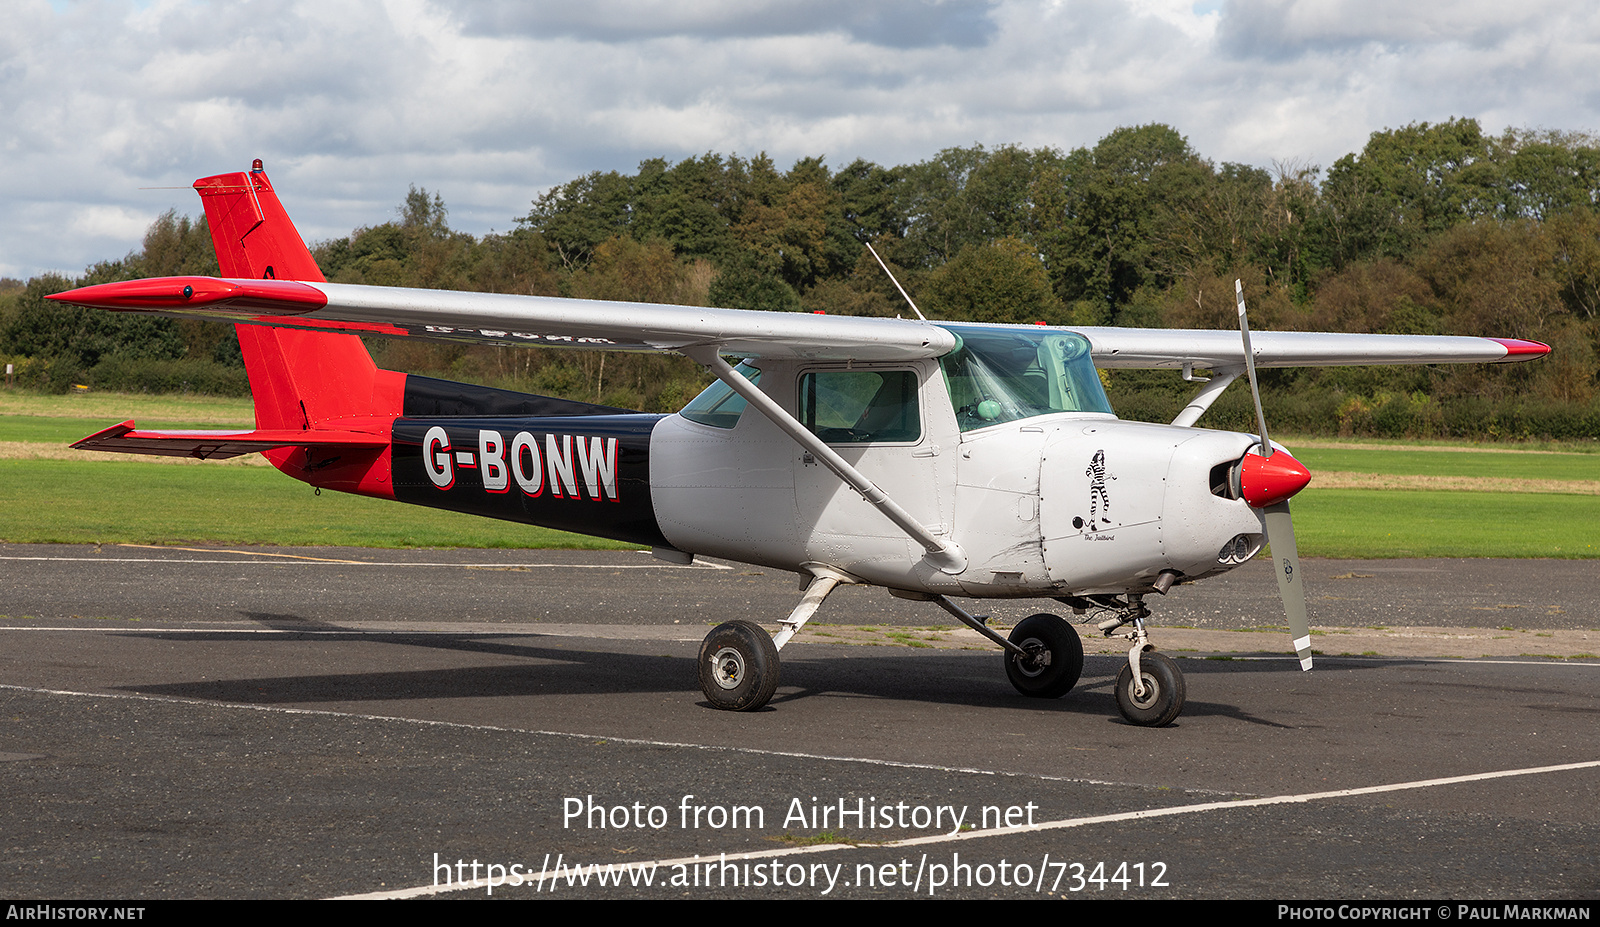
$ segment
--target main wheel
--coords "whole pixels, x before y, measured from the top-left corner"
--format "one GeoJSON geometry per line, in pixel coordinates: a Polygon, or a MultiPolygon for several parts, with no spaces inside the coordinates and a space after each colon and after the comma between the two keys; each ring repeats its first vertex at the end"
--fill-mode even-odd
{"type": "Polygon", "coordinates": [[[1035,614],[1018,623],[1009,636],[1009,640],[1030,652],[1032,658],[1024,658],[1009,652],[1005,655],[1006,673],[1012,685],[1024,696],[1043,698],[1058,698],[1071,690],[1081,675],[1084,659],[1081,641],[1075,629],[1060,617],[1050,614],[1035,614]]]}
{"type": "Polygon", "coordinates": [[[1131,665],[1125,663],[1116,681],[1116,698],[1119,709],[1124,718],[1134,725],[1158,727],[1168,725],[1178,717],[1184,705],[1186,694],[1184,677],[1174,661],[1160,653],[1146,652],[1140,657],[1141,673],[1145,691],[1142,696],[1135,696],[1131,665]]]}
{"type": "Polygon", "coordinates": [[[718,625],[704,639],[699,655],[699,679],[702,691],[715,708],[733,711],[753,711],[765,706],[777,689],[779,670],[779,655],[772,638],[764,629],[750,621],[737,620],[718,625]]]}

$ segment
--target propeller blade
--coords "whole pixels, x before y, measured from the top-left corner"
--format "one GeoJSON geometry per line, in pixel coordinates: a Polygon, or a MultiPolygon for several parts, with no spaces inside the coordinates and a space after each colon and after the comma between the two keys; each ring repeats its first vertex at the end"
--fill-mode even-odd
{"type": "Polygon", "coordinates": [[[1284,500],[1264,508],[1267,537],[1271,547],[1278,583],[1295,648],[1303,671],[1310,670],[1312,666],[1311,642],[1308,616],[1289,504],[1284,500]]]}
{"type": "MultiPolygon", "coordinates": [[[[1308,616],[1291,516],[1287,498],[1309,483],[1310,475],[1298,462],[1288,457],[1288,463],[1275,466],[1256,466],[1255,482],[1265,484],[1263,495],[1277,500],[1263,508],[1267,537],[1272,549],[1276,575],[1295,649],[1303,672],[1312,669],[1311,643],[1308,616]]],[[[1255,406],[1259,431],[1261,457],[1273,458],[1257,380],[1241,280],[1235,279],[1236,298],[1248,380],[1255,406]]]]}
{"type": "Polygon", "coordinates": [[[1243,344],[1247,376],[1255,406],[1261,443],[1261,456],[1270,457],[1274,454],[1268,437],[1265,417],[1260,396],[1247,319],[1245,300],[1242,291],[1242,282],[1236,278],[1236,297],[1240,328],[1243,344]]]}

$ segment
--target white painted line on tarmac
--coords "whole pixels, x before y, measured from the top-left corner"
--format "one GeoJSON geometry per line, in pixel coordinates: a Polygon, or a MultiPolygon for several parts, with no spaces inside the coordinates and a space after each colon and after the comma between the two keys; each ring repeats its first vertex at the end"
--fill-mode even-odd
{"type": "MultiPolygon", "coordinates": [[[[1524,658],[1514,659],[1498,659],[1462,657],[1330,656],[1318,654],[1316,660],[1329,662],[1408,663],[1483,664],[1531,666],[1571,666],[1600,668],[1600,662],[1594,662],[1588,657],[1532,654],[1524,658]]],[[[1228,660],[1236,662],[1299,662],[1296,656],[1238,656],[1229,655],[1228,660]]]]}
{"type": "Polygon", "coordinates": [[[732,566],[702,560],[686,565],[666,563],[620,564],[572,563],[543,563],[486,562],[482,563],[339,560],[310,558],[285,561],[269,560],[173,558],[66,557],[54,556],[0,556],[1,561],[43,561],[109,563],[217,564],[238,565],[303,566],[434,567],[449,567],[508,570],[537,568],[631,570],[677,569],[732,570],[732,566]]]}
{"type": "Polygon", "coordinates": [[[258,551],[206,548],[193,548],[159,545],[126,543],[115,545],[122,548],[179,551],[198,553],[227,553],[245,556],[254,556],[313,561],[341,562],[352,563],[361,561],[341,560],[303,555],[258,551]]]}
{"type": "Polygon", "coordinates": [[[670,625],[593,625],[578,631],[564,625],[552,625],[548,628],[530,625],[448,628],[439,628],[434,621],[426,628],[274,628],[238,627],[234,628],[140,627],[111,626],[89,627],[56,627],[0,625],[0,633],[13,631],[99,633],[121,636],[212,635],[279,635],[297,637],[328,636],[350,638],[370,636],[410,638],[432,636],[455,638],[468,637],[549,637],[620,641],[640,640],[658,642],[701,643],[707,625],[681,627],[670,625]]]}
{"type": "MultiPolygon", "coordinates": [[[[1125,786],[1129,783],[1073,777],[1013,773],[972,768],[855,757],[835,756],[755,748],[665,741],[581,732],[543,730],[337,711],[137,694],[76,691],[0,683],[0,690],[37,694],[115,700],[126,700],[298,715],[321,716],[467,730],[526,734],[592,741],[602,739],[611,742],[643,746],[681,748],[705,751],[853,763],[891,768],[926,770],[1105,786],[1125,786]]],[[[1231,795],[1236,793],[1190,787],[1187,792],[1231,795]]]]}

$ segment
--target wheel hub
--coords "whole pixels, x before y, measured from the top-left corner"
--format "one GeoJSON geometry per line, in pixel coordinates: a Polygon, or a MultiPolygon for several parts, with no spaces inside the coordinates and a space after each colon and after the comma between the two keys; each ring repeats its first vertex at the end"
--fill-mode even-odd
{"type": "Polygon", "coordinates": [[[714,680],[719,687],[726,690],[736,689],[742,681],[746,670],[743,656],[736,648],[724,647],[716,652],[711,659],[714,680]]]}
{"type": "Polygon", "coordinates": [[[1160,699],[1160,683],[1150,674],[1141,672],[1139,680],[1142,685],[1142,693],[1139,686],[1132,687],[1129,694],[1131,702],[1140,709],[1148,709],[1155,705],[1160,699]]]}
{"type": "Polygon", "coordinates": [[[1044,673],[1051,663],[1051,653],[1044,643],[1035,638],[1030,638],[1019,645],[1027,652],[1026,656],[1016,656],[1016,664],[1020,672],[1027,677],[1036,677],[1044,673]]]}

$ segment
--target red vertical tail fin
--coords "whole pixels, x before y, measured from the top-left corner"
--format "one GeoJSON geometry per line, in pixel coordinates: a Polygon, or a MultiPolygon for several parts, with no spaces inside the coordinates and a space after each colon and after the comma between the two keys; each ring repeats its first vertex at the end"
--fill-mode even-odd
{"type": "Polygon", "coordinates": [[[324,277],[281,204],[258,159],[249,172],[230,173],[199,179],[193,185],[202,199],[223,277],[255,279],[280,279],[325,282],[324,277]]]}
{"type": "MultiPolygon", "coordinates": [[[[402,414],[405,374],[377,369],[364,344],[354,335],[241,324],[236,328],[255,404],[257,429],[313,429],[317,426],[387,428],[387,421],[402,414]]],[[[321,282],[326,279],[287,215],[258,159],[250,170],[198,179],[193,186],[202,198],[222,277],[253,279],[269,278],[321,282]]],[[[315,460],[313,452],[314,436],[308,434],[308,447],[267,453],[274,464],[294,476],[319,485],[389,496],[387,450],[379,460],[315,460]]]]}
{"type": "MultiPolygon", "coordinates": [[[[400,414],[405,375],[377,369],[364,345],[356,335],[310,332],[251,325],[236,326],[256,406],[257,426],[264,429],[305,428],[342,417],[400,414]]],[[[285,211],[258,159],[251,170],[198,179],[193,186],[202,198],[222,277],[257,279],[270,278],[321,282],[325,279],[285,211]]]]}

